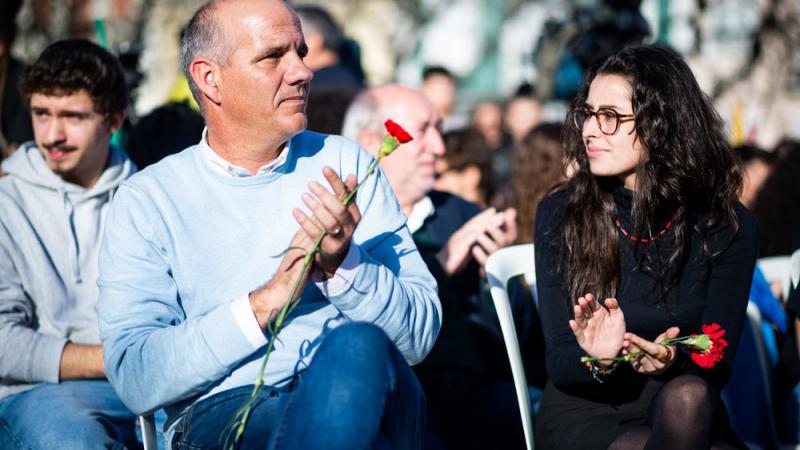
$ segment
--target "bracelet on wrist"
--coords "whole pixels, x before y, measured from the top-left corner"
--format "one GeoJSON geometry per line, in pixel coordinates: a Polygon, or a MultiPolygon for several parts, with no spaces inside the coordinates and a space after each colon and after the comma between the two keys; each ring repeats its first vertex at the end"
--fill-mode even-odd
{"type": "Polygon", "coordinates": [[[603,377],[607,376],[615,372],[619,364],[619,361],[613,361],[610,365],[605,367],[601,366],[594,361],[586,361],[585,365],[594,379],[599,383],[603,384],[603,377]]]}

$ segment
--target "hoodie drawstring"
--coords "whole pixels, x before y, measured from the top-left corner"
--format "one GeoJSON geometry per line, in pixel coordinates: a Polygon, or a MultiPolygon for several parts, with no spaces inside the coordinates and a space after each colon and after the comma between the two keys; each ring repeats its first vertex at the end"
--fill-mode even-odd
{"type": "Polygon", "coordinates": [[[60,190],[63,199],[64,209],[66,217],[67,235],[69,236],[70,250],[70,256],[72,267],[73,278],[76,283],[81,283],[82,281],[79,257],[79,249],[76,228],[74,222],[74,207],[66,191],[60,190]]]}

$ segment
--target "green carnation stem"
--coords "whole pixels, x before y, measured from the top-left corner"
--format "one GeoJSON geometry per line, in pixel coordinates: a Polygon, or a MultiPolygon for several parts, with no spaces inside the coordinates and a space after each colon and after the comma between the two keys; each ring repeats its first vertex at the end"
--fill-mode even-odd
{"type": "MultiPolygon", "coordinates": [[[[679,337],[662,340],[659,344],[665,347],[677,344],[684,344],[688,346],[702,350],[705,350],[709,347],[704,344],[708,341],[708,337],[703,334],[700,335],[679,337]]],[[[622,356],[612,357],[593,357],[587,356],[581,357],[581,363],[594,362],[602,362],[606,361],[611,362],[617,361],[622,362],[628,362],[636,360],[645,355],[645,351],[637,351],[622,356]]]]}
{"type": "MultiPolygon", "coordinates": [[[[306,254],[303,260],[303,269],[292,287],[289,299],[281,309],[273,322],[268,323],[267,328],[270,334],[266,352],[262,360],[254,386],[249,398],[237,411],[226,428],[224,448],[228,450],[235,450],[238,446],[244,433],[252,408],[264,385],[264,375],[269,357],[274,348],[275,341],[285,321],[299,302],[298,294],[303,280],[316,255],[319,251],[322,240],[328,233],[323,231],[306,254]]],[[[344,206],[348,206],[354,201],[356,194],[361,186],[375,171],[380,160],[392,152],[400,144],[395,140],[394,148],[388,149],[382,148],[376,159],[371,162],[364,177],[342,200],[344,206]]]]}

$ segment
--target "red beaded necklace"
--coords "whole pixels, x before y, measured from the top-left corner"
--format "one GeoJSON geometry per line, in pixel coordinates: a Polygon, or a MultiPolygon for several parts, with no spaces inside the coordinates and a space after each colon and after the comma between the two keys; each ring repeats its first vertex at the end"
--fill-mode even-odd
{"type": "Polygon", "coordinates": [[[655,235],[648,238],[640,238],[629,234],[629,232],[624,228],[623,228],[619,219],[615,219],[615,226],[620,230],[622,234],[630,240],[635,242],[646,243],[653,241],[660,237],[664,235],[671,226],[671,221],[667,222],[664,229],[655,235]]]}

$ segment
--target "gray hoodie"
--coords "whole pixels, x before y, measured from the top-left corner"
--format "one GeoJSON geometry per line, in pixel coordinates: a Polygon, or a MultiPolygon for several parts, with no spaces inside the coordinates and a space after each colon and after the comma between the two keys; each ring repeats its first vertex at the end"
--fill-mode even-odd
{"type": "Polygon", "coordinates": [[[95,185],[89,190],[63,180],[49,169],[41,152],[34,142],[28,142],[1,164],[6,176],[0,177],[0,398],[29,389],[41,382],[58,382],[60,359],[65,343],[100,344],[97,320],[98,289],[96,283],[98,272],[98,252],[107,210],[116,188],[137,169],[121,149],[111,146],[107,167],[95,185]]]}

